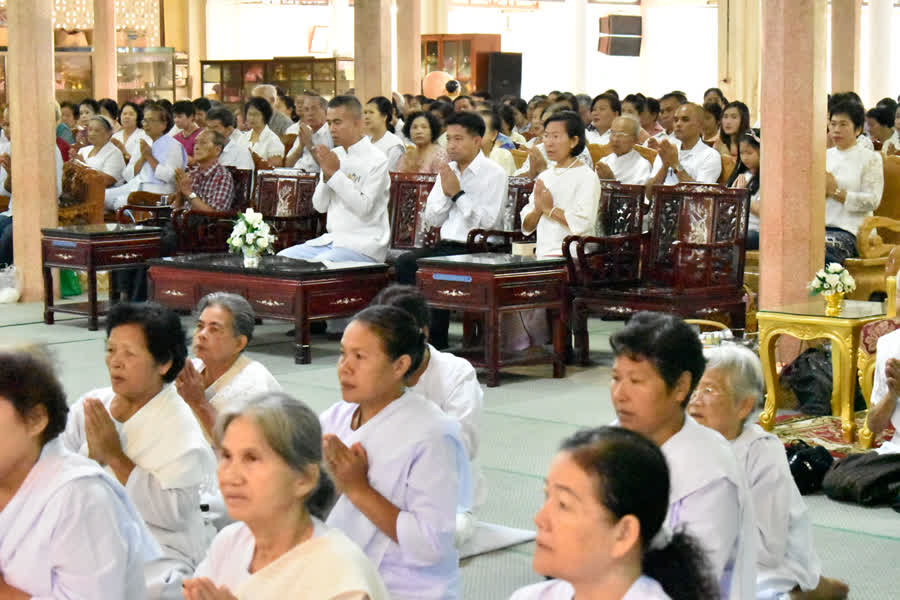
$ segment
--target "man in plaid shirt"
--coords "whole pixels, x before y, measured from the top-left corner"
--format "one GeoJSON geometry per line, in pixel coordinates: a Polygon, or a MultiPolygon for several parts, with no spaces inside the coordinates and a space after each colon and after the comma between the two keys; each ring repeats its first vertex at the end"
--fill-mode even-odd
{"type": "Polygon", "coordinates": [[[225,167],[218,163],[218,159],[227,141],[221,133],[209,130],[205,130],[197,136],[194,146],[194,164],[186,172],[180,169],[176,169],[176,193],[172,204],[173,208],[187,207],[209,211],[230,211],[233,202],[234,186],[232,176],[225,167]]]}

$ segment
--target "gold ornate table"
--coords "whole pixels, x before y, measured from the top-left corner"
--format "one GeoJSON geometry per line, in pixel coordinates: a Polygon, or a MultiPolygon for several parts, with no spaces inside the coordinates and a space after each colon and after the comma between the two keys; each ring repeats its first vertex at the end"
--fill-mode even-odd
{"type": "MultiPolygon", "coordinates": [[[[843,440],[849,443],[854,442],[855,426],[853,404],[856,380],[854,370],[857,363],[860,331],[864,324],[884,317],[883,303],[846,300],[839,316],[826,316],[824,298],[812,298],[807,302],[758,311],[760,354],[766,385],[766,398],[765,407],[760,417],[760,425],[769,432],[774,426],[776,408],[777,376],[775,368],[775,341],[780,335],[785,334],[804,340],[826,338],[831,341],[833,384],[831,403],[833,415],[841,417],[843,440]]],[[[871,443],[872,434],[865,424],[860,434],[860,441],[871,443]]]]}

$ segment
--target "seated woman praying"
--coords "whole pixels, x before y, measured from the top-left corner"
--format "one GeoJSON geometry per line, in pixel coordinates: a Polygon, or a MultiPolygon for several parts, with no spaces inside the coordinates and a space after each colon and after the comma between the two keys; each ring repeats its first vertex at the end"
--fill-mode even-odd
{"type": "Polygon", "coordinates": [[[196,419],[171,384],[184,364],[187,353],[184,330],[176,313],[157,304],[119,303],[112,308],[107,318],[106,362],[112,386],[87,392],[72,408],[62,440],[67,449],[86,454],[107,467],[123,486],[163,551],[162,558],[146,568],[149,598],[168,597],[180,588],[180,579],[191,574],[204,555],[210,541],[201,514],[199,492],[202,485],[214,477],[215,457],[196,419]]]}
{"type": "Polygon", "coordinates": [[[470,506],[470,469],[458,422],[442,413],[435,404],[407,388],[409,378],[419,369],[425,353],[425,334],[408,312],[391,306],[372,306],[357,314],[343,332],[338,372],[343,400],[321,414],[325,463],[341,494],[326,523],[341,530],[360,546],[379,571],[393,600],[449,600],[459,598],[461,585],[458,554],[454,546],[455,521],[458,507],[470,506]]]}
{"type": "Polygon", "coordinates": [[[230,515],[239,521],[222,530],[215,538],[206,557],[196,570],[194,578],[184,582],[185,600],[233,600],[240,598],[259,600],[278,600],[288,598],[307,598],[319,600],[388,600],[387,592],[375,568],[359,547],[338,530],[328,527],[322,521],[334,501],[335,488],[322,468],[321,428],[316,414],[303,403],[281,392],[267,392],[232,404],[220,417],[216,431],[219,449],[218,480],[230,515]]]}
{"type": "Polygon", "coordinates": [[[576,433],[564,441],[550,468],[545,484],[545,500],[534,520],[538,528],[533,564],[534,571],[556,579],[525,587],[514,593],[510,600],[591,600],[595,598],[630,600],[706,600],[718,597],[718,589],[698,542],[683,530],[673,533],[665,524],[671,478],[663,454],[653,442],[634,432],[618,427],[600,427],[576,433]]]}
{"type": "Polygon", "coordinates": [[[241,134],[240,142],[258,156],[265,161],[269,168],[282,167],[284,152],[284,146],[280,138],[268,127],[274,111],[266,98],[256,97],[251,97],[244,106],[243,115],[249,128],[241,134]]]}
{"type": "Polygon", "coordinates": [[[253,336],[256,318],[254,310],[247,300],[239,295],[225,292],[214,292],[203,297],[198,304],[195,312],[197,321],[193,336],[193,359],[187,361],[175,381],[175,387],[181,397],[191,408],[207,434],[211,436],[218,415],[231,403],[260,393],[281,391],[281,386],[262,363],[248,358],[243,353],[253,336]]]}
{"type": "Polygon", "coordinates": [[[413,142],[414,146],[406,149],[397,167],[397,171],[409,173],[437,173],[450,160],[445,150],[437,142],[441,129],[441,123],[431,112],[423,111],[409,113],[404,123],[403,132],[405,137],[413,142]]]}
{"type": "Polygon", "coordinates": [[[746,422],[747,418],[762,401],[764,392],[763,374],[759,359],[751,350],[734,343],[706,350],[706,369],[688,405],[687,412],[698,422],[719,432],[729,441],[741,467],[746,471],[754,507],[754,516],[759,539],[756,558],[756,598],[760,600],[781,598],[802,599],[842,599],[847,597],[848,587],[842,582],[821,576],[821,565],[813,545],[811,523],[807,507],[797,488],[790,471],[782,442],[773,434],[765,432],[758,424],[746,422]]]}
{"type": "Polygon", "coordinates": [[[144,564],[158,557],[160,550],[122,486],[91,460],[68,451],[57,436],[65,429],[68,410],[64,390],[47,361],[33,352],[22,349],[0,349],[0,429],[3,439],[0,455],[0,597],[8,599],[48,598],[123,598],[138,600],[146,598],[144,564]]]}
{"type": "Polygon", "coordinates": [[[90,145],[83,147],[78,151],[77,160],[104,175],[105,187],[117,186],[123,183],[123,174],[126,164],[122,152],[111,140],[113,129],[106,117],[94,116],[88,121],[87,130],[87,139],[90,145]]]}
{"type": "MultiPolygon", "coordinates": [[[[486,482],[477,461],[481,435],[481,420],[483,409],[483,391],[478,381],[475,370],[467,360],[449,353],[440,351],[427,342],[421,365],[409,376],[407,384],[413,392],[417,393],[434,403],[445,413],[459,422],[462,438],[471,466],[474,487],[473,502],[470,507],[457,507],[455,545],[459,548],[469,540],[474,532],[476,523],[474,511],[485,502],[487,493],[486,482]]],[[[372,304],[392,306],[405,310],[414,318],[418,327],[425,333],[427,341],[430,312],[427,301],[419,288],[408,285],[393,285],[379,292],[372,304]]]]}
{"type": "Polygon", "coordinates": [[[626,326],[611,336],[610,343],[615,357],[612,370],[611,399],[617,415],[617,424],[643,435],[659,445],[669,466],[671,485],[666,523],[672,531],[681,529],[697,538],[709,561],[723,600],[749,599],[755,596],[755,560],[757,539],[751,500],[744,473],[727,441],[718,433],[702,426],[685,413],[685,407],[703,372],[705,362],[699,337],[681,318],[669,314],[642,312],[632,317],[626,326]]]}

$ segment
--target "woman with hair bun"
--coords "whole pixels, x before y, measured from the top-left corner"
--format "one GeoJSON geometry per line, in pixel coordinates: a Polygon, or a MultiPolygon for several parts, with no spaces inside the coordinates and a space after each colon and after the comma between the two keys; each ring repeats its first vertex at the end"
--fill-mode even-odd
{"type": "Polygon", "coordinates": [[[220,417],[216,430],[220,453],[217,478],[230,516],[239,521],[221,530],[197,570],[194,578],[184,582],[185,600],[232,600],[236,598],[271,600],[293,597],[350,600],[387,600],[387,593],[377,572],[363,552],[342,533],[325,525],[322,520],[334,502],[335,488],[322,468],[321,428],[316,414],[305,404],[282,392],[267,392],[232,405],[220,417]],[[298,585],[304,592],[298,596],[298,585]]]}
{"type": "Polygon", "coordinates": [[[576,433],[565,440],[551,465],[545,486],[545,502],[534,518],[538,529],[533,567],[537,573],[557,578],[519,589],[509,600],[592,600],[596,598],[630,600],[707,600],[718,597],[719,590],[711,576],[702,550],[696,540],[683,531],[672,533],[665,524],[670,486],[666,461],[660,449],[651,441],[641,435],[619,427],[601,427],[576,433]]]}
{"type": "Polygon", "coordinates": [[[326,523],[338,528],[359,545],[377,568],[394,600],[452,600],[460,597],[459,557],[454,545],[457,509],[471,504],[471,473],[458,422],[442,413],[434,403],[407,389],[408,381],[421,364],[426,348],[425,333],[407,311],[391,306],[372,306],[357,314],[343,333],[337,371],[343,400],[321,414],[325,463],[341,494],[326,523]]]}

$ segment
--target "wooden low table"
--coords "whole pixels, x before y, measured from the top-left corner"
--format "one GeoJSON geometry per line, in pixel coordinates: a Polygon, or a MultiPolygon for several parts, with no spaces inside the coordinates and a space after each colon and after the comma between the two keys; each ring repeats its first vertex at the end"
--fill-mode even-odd
{"type": "Polygon", "coordinates": [[[484,314],[485,327],[483,348],[464,348],[454,353],[467,358],[475,366],[488,370],[488,387],[498,386],[498,369],[509,366],[552,362],[554,378],[565,377],[565,340],[567,313],[565,287],[567,278],[565,258],[539,259],[495,253],[480,253],[418,259],[417,282],[432,307],[484,314]],[[537,308],[549,309],[553,318],[553,353],[500,353],[500,313],[527,310],[537,308]]]}
{"type": "Polygon", "coordinates": [[[191,311],[205,294],[220,291],[235,293],[247,299],[259,317],[293,321],[296,328],[295,363],[311,363],[309,321],[352,316],[369,305],[374,296],[388,284],[388,266],[380,263],[364,264],[356,263],[329,268],[321,263],[268,255],[261,257],[259,268],[245,268],[239,254],[199,254],[171,257],[149,261],[149,297],[171,308],[191,311]]]}
{"type": "MultiPolygon", "coordinates": [[[[774,426],[777,407],[776,399],[777,381],[775,354],[775,341],[779,335],[786,334],[802,340],[825,338],[831,341],[833,389],[831,401],[832,415],[842,417],[842,435],[845,442],[852,443],[855,437],[854,400],[856,380],[854,376],[858,358],[859,338],[863,325],[871,321],[885,318],[881,302],[871,302],[846,300],[841,314],[837,316],[826,316],[824,298],[814,298],[807,302],[759,311],[757,315],[759,330],[759,352],[766,384],[766,395],[765,408],[759,419],[761,426],[769,432],[774,426]]],[[[861,440],[871,442],[872,435],[865,426],[860,435],[861,440]]]]}
{"type": "Polygon", "coordinates": [[[110,302],[98,303],[96,274],[98,270],[113,271],[143,267],[146,260],[160,257],[162,228],[137,225],[109,224],[94,224],[42,229],[42,258],[45,295],[44,323],[53,325],[55,312],[88,315],[88,330],[98,330],[98,315],[105,314],[118,295],[114,277],[110,277],[110,302]],[[88,283],[88,303],[66,303],[54,305],[53,283],[51,272],[52,267],[86,271],[88,283]]]}

